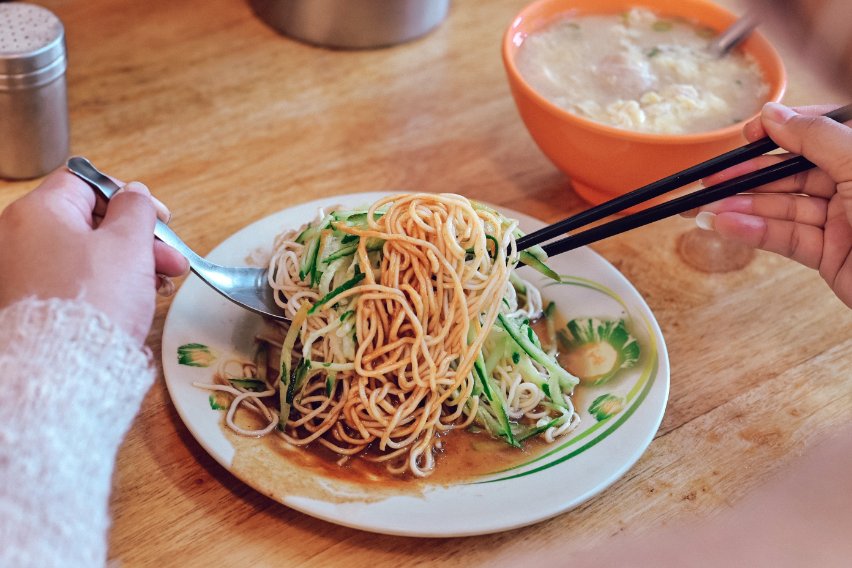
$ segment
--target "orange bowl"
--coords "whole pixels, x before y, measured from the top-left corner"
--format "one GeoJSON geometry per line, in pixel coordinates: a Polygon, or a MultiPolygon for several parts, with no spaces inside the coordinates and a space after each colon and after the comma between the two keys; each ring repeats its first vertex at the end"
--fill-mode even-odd
{"type": "MultiPolygon", "coordinates": [[[[515,63],[516,55],[525,38],[555,20],[568,15],[582,15],[620,13],[635,7],[644,7],[663,17],[677,17],[720,31],[734,22],[736,16],[722,7],[705,0],[540,0],[525,7],[512,22],[503,38],[502,55],[511,91],[521,117],[532,137],[543,152],[556,166],[570,177],[575,191],[586,200],[596,204],[611,199],[745,143],[742,133],[743,124],[755,116],[720,129],[692,134],[660,134],[625,130],[581,117],[550,102],[538,93],[524,80],[515,63]]],[[[756,61],[769,88],[766,101],[781,101],[786,85],[786,73],[780,56],[762,34],[755,32],[740,47],[756,61]]]]}

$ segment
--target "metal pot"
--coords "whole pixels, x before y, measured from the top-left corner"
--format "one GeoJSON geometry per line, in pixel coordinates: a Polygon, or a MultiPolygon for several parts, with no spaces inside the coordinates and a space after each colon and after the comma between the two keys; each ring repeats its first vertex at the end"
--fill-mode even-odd
{"type": "Polygon", "coordinates": [[[328,47],[358,49],[387,46],[408,41],[423,35],[438,25],[447,15],[450,0],[250,0],[253,9],[262,20],[285,35],[313,44],[328,47]]]}

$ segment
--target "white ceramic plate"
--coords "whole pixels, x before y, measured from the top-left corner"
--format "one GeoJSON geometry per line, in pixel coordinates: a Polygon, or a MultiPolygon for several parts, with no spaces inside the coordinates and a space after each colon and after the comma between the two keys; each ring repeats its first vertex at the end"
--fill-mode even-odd
{"type": "MultiPolygon", "coordinates": [[[[543,295],[556,303],[564,317],[628,318],[630,328],[643,348],[638,366],[624,371],[605,386],[591,388],[582,398],[585,407],[577,409],[583,418],[579,428],[553,445],[550,451],[514,468],[456,485],[428,485],[413,491],[370,492],[370,485],[362,485],[353,490],[365,492],[362,499],[352,498],[353,487],[332,478],[321,480],[326,495],[300,495],[294,478],[291,491],[272,491],[263,471],[245,471],[234,467],[235,448],[220,426],[223,412],[211,409],[207,391],[192,386],[192,381],[211,382],[213,369],[178,365],[176,348],[187,343],[203,343],[221,354],[251,357],[254,333],[260,326],[260,318],[228,302],[194,276],[187,279],[175,297],[165,323],[162,354],[166,383],[174,404],[186,426],[210,455],[249,485],[292,508],[331,522],[380,533],[428,537],[460,536],[496,532],[535,523],[564,512],[600,493],[625,473],[647,448],[660,424],[668,397],[669,367],[664,340],[654,316],[633,286],[610,264],[587,247],[551,259],[550,264],[557,272],[568,275],[568,284],[544,286],[543,295]],[[599,422],[588,412],[589,401],[608,392],[624,401],[622,412],[599,422]]],[[[287,228],[297,227],[314,218],[318,208],[339,204],[348,207],[367,205],[388,193],[363,193],[318,200],[278,212],[237,232],[211,252],[208,259],[226,265],[244,265],[252,254],[268,252],[275,235],[287,228]]],[[[520,220],[521,227],[528,232],[542,226],[541,222],[504,208],[504,213],[520,220]]],[[[548,282],[526,267],[522,276],[542,286],[548,282]]],[[[301,471],[296,467],[297,476],[317,476],[317,471],[301,471]]]]}

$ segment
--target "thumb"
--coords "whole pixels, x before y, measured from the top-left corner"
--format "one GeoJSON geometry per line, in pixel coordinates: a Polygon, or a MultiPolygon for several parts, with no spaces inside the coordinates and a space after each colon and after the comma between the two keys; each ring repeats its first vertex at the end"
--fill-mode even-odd
{"type": "Polygon", "coordinates": [[[852,199],[852,128],[844,124],[823,116],[801,114],[792,109],[776,103],[768,103],[763,107],[762,121],[767,134],[781,147],[791,152],[802,155],[828,174],[838,185],[838,192],[844,186],[844,191],[849,192],[852,199]]]}
{"type": "Polygon", "coordinates": [[[134,250],[140,250],[151,249],[154,237],[153,232],[156,219],[156,210],[147,187],[138,182],[131,182],[118,191],[110,201],[103,219],[98,229],[112,234],[134,250]]]}
{"type": "Polygon", "coordinates": [[[804,115],[782,105],[768,102],[763,108],[762,121],[769,136],[784,149],[802,155],[826,173],[836,183],[838,196],[843,206],[848,220],[852,225],[852,128],[823,116],[804,115]]]}

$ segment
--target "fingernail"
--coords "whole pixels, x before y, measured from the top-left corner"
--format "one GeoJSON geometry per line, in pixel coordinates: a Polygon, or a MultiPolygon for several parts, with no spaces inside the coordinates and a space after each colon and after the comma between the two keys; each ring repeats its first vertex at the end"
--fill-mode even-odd
{"type": "Polygon", "coordinates": [[[737,223],[742,227],[757,231],[762,231],[766,229],[766,221],[764,218],[753,215],[740,215],[737,219],[737,223]]]}
{"type": "Polygon", "coordinates": [[[126,185],[119,189],[119,192],[123,191],[136,193],[144,195],[150,195],[150,191],[145,185],[140,182],[133,181],[126,184],[126,185]]]}
{"type": "Polygon", "coordinates": [[[152,195],[151,198],[157,212],[157,216],[159,220],[165,223],[169,222],[171,218],[171,213],[167,206],[158,199],[152,195]]]}
{"type": "Polygon", "coordinates": [[[696,225],[701,229],[710,231],[714,230],[715,226],[715,222],[716,214],[709,212],[705,211],[699,213],[695,218],[696,225]]]}
{"type": "Polygon", "coordinates": [[[754,201],[752,195],[737,195],[723,199],[723,201],[717,202],[717,209],[719,209],[723,212],[732,212],[751,213],[753,209],[753,205],[754,201]]]}
{"type": "Polygon", "coordinates": [[[162,275],[158,274],[159,283],[157,289],[157,294],[163,297],[168,297],[172,296],[175,292],[176,288],[173,281],[169,277],[162,275]]]}
{"type": "Polygon", "coordinates": [[[769,102],[764,105],[762,115],[765,119],[778,124],[784,124],[792,117],[796,115],[797,113],[788,107],[774,102],[769,102]]]}

